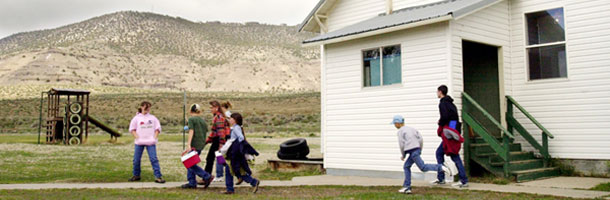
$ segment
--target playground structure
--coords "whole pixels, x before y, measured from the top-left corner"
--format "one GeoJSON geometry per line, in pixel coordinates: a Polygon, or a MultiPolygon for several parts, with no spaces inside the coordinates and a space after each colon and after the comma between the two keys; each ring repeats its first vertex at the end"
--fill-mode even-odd
{"type": "Polygon", "coordinates": [[[89,115],[89,96],[90,92],[85,90],[65,89],[59,89],[53,88],[47,92],[43,92],[41,98],[39,126],[39,144],[42,124],[43,106],[43,102],[44,94],[47,93],[47,109],[44,127],[46,128],[46,143],[57,143],[61,142],[68,145],[78,145],[87,141],[89,130],[89,122],[90,122],[111,135],[111,139],[115,139],[121,136],[118,131],[108,126],[94,117],[89,115]]]}

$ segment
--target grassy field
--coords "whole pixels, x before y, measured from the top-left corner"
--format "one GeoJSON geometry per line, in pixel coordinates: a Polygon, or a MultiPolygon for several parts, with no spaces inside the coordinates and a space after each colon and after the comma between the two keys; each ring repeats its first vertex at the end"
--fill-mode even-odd
{"type": "Polygon", "coordinates": [[[606,183],[603,183],[596,186],[592,188],[591,189],[591,190],[595,190],[602,191],[610,192],[610,182],[606,183]]]}
{"type": "MultiPolygon", "coordinates": [[[[53,145],[37,145],[37,135],[16,135],[0,134],[0,180],[0,184],[13,183],[81,182],[125,182],[131,176],[133,153],[133,140],[130,136],[121,138],[115,142],[109,142],[109,135],[94,135],[90,137],[87,144],[79,146],[53,145]]],[[[182,135],[161,135],[159,144],[157,146],[157,151],[163,177],[168,181],[186,181],[186,170],[180,161],[180,154],[182,150],[182,135]]],[[[263,138],[249,137],[249,141],[262,154],[256,159],[256,163],[253,167],[254,176],[267,180],[286,180],[296,176],[322,174],[319,172],[277,173],[267,169],[266,159],[276,158],[276,153],[279,148],[279,144],[288,138],[263,138]]],[[[142,158],[141,166],[143,181],[153,181],[154,177],[146,152],[142,158]]],[[[311,150],[310,157],[321,157],[319,138],[308,138],[311,150]]],[[[207,153],[209,146],[203,151],[207,153]]]]}
{"type": "MultiPolygon", "coordinates": [[[[319,93],[271,94],[266,93],[187,93],[187,106],[193,103],[198,103],[204,107],[204,119],[210,123],[212,115],[209,111],[208,102],[212,100],[229,101],[234,105],[233,112],[239,112],[243,114],[245,122],[245,129],[250,132],[263,132],[269,135],[275,135],[299,133],[316,136],[320,129],[320,98],[319,93]]],[[[159,119],[163,128],[166,133],[181,133],[183,124],[183,93],[162,91],[136,91],[115,89],[107,92],[120,92],[112,94],[102,92],[93,94],[90,98],[90,107],[89,114],[124,133],[127,132],[128,124],[137,111],[138,104],[143,101],[150,101],[153,105],[151,113],[159,119]]],[[[38,129],[40,102],[40,97],[12,98],[0,98],[0,133],[37,133],[38,129]]],[[[91,124],[90,132],[96,133],[102,131],[91,124]]],[[[46,101],[43,105],[43,112],[46,108],[46,101]]],[[[42,120],[46,118],[45,113],[42,120]]]]}
{"type": "Polygon", "coordinates": [[[40,199],[43,195],[45,199],[197,199],[201,198],[206,199],[508,199],[512,200],[531,199],[571,199],[549,196],[536,195],[517,193],[504,193],[481,191],[459,190],[443,188],[413,188],[414,194],[408,195],[397,193],[398,187],[367,187],[345,186],[301,186],[299,187],[262,187],[257,194],[251,194],[249,188],[237,188],[235,195],[229,196],[220,194],[224,188],[210,188],[206,190],[200,189],[196,190],[172,189],[76,189],[30,190],[0,190],[0,196],[4,199],[40,199]]]}

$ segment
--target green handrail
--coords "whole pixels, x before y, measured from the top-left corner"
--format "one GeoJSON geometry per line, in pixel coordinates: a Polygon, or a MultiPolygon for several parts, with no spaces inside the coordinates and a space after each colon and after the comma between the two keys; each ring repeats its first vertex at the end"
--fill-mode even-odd
{"type": "Polygon", "coordinates": [[[529,119],[540,129],[545,133],[552,139],[554,139],[554,136],[544,127],[532,116],[519,104],[510,96],[508,94],[506,97],[508,101],[509,101],[514,105],[529,119]]]}
{"type": "Polygon", "coordinates": [[[470,105],[471,104],[477,109],[481,112],[482,112],[484,116],[490,120],[495,125],[506,135],[510,138],[514,140],[514,136],[507,130],[496,120],[495,121],[494,117],[490,114],[477,103],[474,99],[464,92],[463,92],[461,93],[464,98],[469,101],[470,105]]]}

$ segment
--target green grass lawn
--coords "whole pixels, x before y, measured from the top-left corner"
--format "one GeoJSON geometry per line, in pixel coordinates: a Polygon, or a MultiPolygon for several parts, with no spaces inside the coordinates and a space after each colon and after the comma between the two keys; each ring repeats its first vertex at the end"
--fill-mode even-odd
{"type": "Polygon", "coordinates": [[[602,191],[610,192],[610,182],[606,183],[603,183],[596,186],[592,188],[591,189],[591,190],[595,190],[602,191]]]}
{"type": "MultiPolygon", "coordinates": [[[[70,146],[59,144],[37,144],[37,135],[15,134],[0,134],[0,180],[0,184],[13,183],[81,182],[125,182],[131,176],[133,153],[134,149],[132,136],[120,137],[117,141],[109,142],[109,135],[91,135],[86,144],[78,146],[70,146]]],[[[256,164],[252,166],[255,177],[268,180],[288,180],[295,176],[316,175],[323,173],[314,171],[294,172],[277,172],[268,170],[266,159],[274,158],[281,142],[288,138],[265,138],[249,137],[249,141],[261,154],[256,160],[256,164]]],[[[168,181],[186,181],[186,170],[180,161],[180,154],[182,150],[182,135],[174,134],[163,134],[157,147],[157,151],[163,177],[168,181]]],[[[153,172],[147,155],[145,151],[141,163],[143,181],[153,181],[153,172]]],[[[313,155],[321,155],[319,151],[320,147],[318,138],[309,138],[310,148],[313,155]]],[[[210,145],[207,146],[201,159],[206,155],[210,145]]],[[[204,166],[205,160],[198,165],[204,166]]]]}
{"type": "Polygon", "coordinates": [[[414,194],[409,195],[397,193],[398,187],[369,187],[347,186],[300,186],[298,187],[262,187],[257,194],[252,194],[250,188],[236,188],[236,194],[229,196],[220,194],[225,188],[210,188],[206,190],[200,189],[195,190],[173,189],[63,189],[41,190],[0,190],[0,196],[4,199],[40,199],[42,196],[45,199],[241,199],[357,199],[508,199],[512,200],[529,199],[570,199],[557,197],[536,195],[517,193],[505,193],[482,191],[459,190],[443,188],[427,188],[425,187],[413,189],[414,194]]]}
{"type": "MultiPolygon", "coordinates": [[[[203,118],[210,124],[212,116],[207,103],[212,100],[225,101],[230,101],[233,106],[232,111],[241,113],[244,117],[245,129],[249,132],[264,132],[274,136],[280,133],[316,134],[320,129],[320,93],[298,93],[280,94],[258,93],[219,93],[189,92],[187,96],[187,104],[198,103],[204,108],[203,118]]],[[[149,101],[153,104],[151,113],[159,119],[165,133],[182,133],[183,121],[183,92],[152,92],[146,93],[102,94],[95,93],[90,96],[89,114],[121,132],[126,133],[131,120],[137,111],[138,104],[144,100],[149,101]]],[[[28,98],[8,99],[0,98],[0,120],[0,133],[38,133],[40,98],[28,98]]],[[[100,128],[90,125],[90,133],[103,133],[100,128]]],[[[47,104],[43,102],[43,111],[45,111],[47,104]]],[[[43,112],[43,121],[47,116],[43,112]]],[[[62,106],[66,103],[62,100],[62,106]]]]}

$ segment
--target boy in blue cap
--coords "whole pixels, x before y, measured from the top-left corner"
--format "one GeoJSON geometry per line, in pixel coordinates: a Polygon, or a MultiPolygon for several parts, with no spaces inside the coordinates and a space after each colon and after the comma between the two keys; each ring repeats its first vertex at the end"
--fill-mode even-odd
{"type": "Polygon", "coordinates": [[[420,133],[416,129],[404,125],[404,118],[400,115],[396,115],[393,119],[392,123],[398,130],[397,134],[401,155],[402,153],[401,160],[405,160],[404,167],[405,179],[403,184],[403,188],[398,191],[401,193],[411,194],[411,167],[414,163],[423,172],[435,170],[438,173],[443,173],[447,172],[451,175],[449,169],[439,164],[425,164],[421,157],[421,149],[423,146],[423,139],[420,133]],[[405,157],[409,154],[408,158],[405,157]]]}

